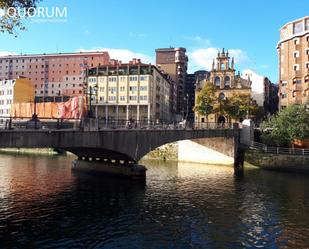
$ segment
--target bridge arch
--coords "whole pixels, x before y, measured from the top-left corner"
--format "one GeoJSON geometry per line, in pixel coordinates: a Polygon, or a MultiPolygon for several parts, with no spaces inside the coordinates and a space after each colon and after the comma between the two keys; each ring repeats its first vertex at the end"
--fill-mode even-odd
{"type": "Polygon", "coordinates": [[[202,138],[229,138],[234,139],[234,144],[237,145],[239,138],[239,131],[237,127],[235,129],[218,127],[213,127],[210,129],[181,129],[165,130],[159,129],[119,130],[84,131],[78,130],[71,131],[59,130],[48,130],[10,131],[0,132],[0,148],[57,148],[69,151],[78,156],[108,158],[118,160],[132,161],[136,162],[149,152],[160,146],[165,144],[182,140],[202,138]]]}

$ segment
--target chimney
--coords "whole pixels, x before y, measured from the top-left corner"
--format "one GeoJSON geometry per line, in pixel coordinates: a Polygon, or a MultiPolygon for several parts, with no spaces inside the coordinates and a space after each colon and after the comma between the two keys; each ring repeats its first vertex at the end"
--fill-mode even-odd
{"type": "Polygon", "coordinates": [[[141,59],[137,59],[137,63],[140,64],[141,64],[141,59]]]}
{"type": "Polygon", "coordinates": [[[136,58],[133,58],[133,65],[137,64],[136,63],[136,58]]]}

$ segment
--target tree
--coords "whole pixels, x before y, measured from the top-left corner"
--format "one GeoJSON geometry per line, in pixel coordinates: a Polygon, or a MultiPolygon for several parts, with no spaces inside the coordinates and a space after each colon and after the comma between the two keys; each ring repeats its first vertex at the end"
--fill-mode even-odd
{"type": "Polygon", "coordinates": [[[3,33],[8,33],[17,36],[17,30],[25,30],[25,26],[23,25],[22,18],[24,17],[19,16],[17,10],[15,13],[14,9],[26,10],[30,10],[25,12],[25,16],[26,18],[29,14],[33,13],[33,8],[35,8],[40,0],[0,0],[0,32],[3,33]]]}
{"type": "Polygon", "coordinates": [[[262,134],[261,138],[263,142],[270,145],[283,146],[291,145],[296,139],[301,140],[309,138],[309,109],[304,105],[291,105],[281,111],[278,115],[270,116],[261,124],[262,134]]]}
{"type": "Polygon", "coordinates": [[[208,115],[212,113],[213,113],[214,107],[216,100],[215,94],[216,90],[214,86],[214,85],[209,82],[206,82],[205,86],[202,89],[198,94],[197,97],[196,103],[193,109],[193,111],[199,113],[197,114],[202,115],[206,117],[207,123],[208,121],[208,115]]]}
{"type": "Polygon", "coordinates": [[[225,104],[224,109],[227,114],[228,115],[232,118],[236,120],[240,120],[245,118],[247,116],[255,116],[258,110],[258,108],[254,101],[250,95],[251,94],[239,93],[234,93],[233,95],[228,98],[225,104]]]}

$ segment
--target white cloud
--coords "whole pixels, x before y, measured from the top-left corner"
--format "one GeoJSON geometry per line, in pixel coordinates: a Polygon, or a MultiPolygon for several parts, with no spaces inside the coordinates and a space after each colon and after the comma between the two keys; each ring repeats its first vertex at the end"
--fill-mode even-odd
{"type": "Polygon", "coordinates": [[[139,38],[144,38],[148,36],[144,33],[137,33],[131,32],[128,34],[132,37],[139,38]]]}
{"type": "MultiPolygon", "coordinates": [[[[212,47],[207,47],[209,48],[204,48],[192,49],[194,50],[188,52],[189,62],[189,72],[193,72],[197,70],[211,70],[212,65],[213,61],[217,56],[218,51],[222,51],[221,50],[220,48],[212,47]]],[[[243,64],[248,63],[249,59],[246,52],[240,49],[228,49],[230,57],[234,57],[235,61],[235,64],[243,64]]]]}
{"type": "Polygon", "coordinates": [[[155,58],[146,54],[135,52],[131,50],[125,49],[104,48],[94,48],[92,49],[79,49],[78,52],[86,52],[103,51],[107,51],[109,54],[111,59],[115,59],[120,60],[125,63],[126,63],[133,59],[133,58],[142,59],[140,60],[144,63],[155,63],[155,58]]]}
{"type": "Polygon", "coordinates": [[[209,39],[202,37],[198,35],[194,36],[188,36],[184,38],[193,42],[192,46],[195,47],[210,47],[211,45],[211,41],[209,39]]]}
{"type": "Polygon", "coordinates": [[[0,56],[14,55],[16,55],[16,53],[14,52],[4,51],[0,51],[0,56]]]}

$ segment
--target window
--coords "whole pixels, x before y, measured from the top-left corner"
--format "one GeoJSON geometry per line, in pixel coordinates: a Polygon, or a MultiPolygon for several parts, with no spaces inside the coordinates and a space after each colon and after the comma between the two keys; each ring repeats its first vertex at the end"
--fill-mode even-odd
{"type": "Polygon", "coordinates": [[[287,98],[287,94],[286,93],[282,93],[281,97],[282,99],[287,98]]]}
{"type": "Polygon", "coordinates": [[[297,39],[294,39],[294,44],[297,45],[298,45],[300,41],[299,38],[295,38],[297,39]]]}
{"type": "Polygon", "coordinates": [[[225,94],[224,93],[220,93],[219,95],[219,99],[222,100],[226,99],[225,98],[225,94]]]}
{"type": "Polygon", "coordinates": [[[140,86],[140,91],[147,91],[147,86],[140,86]]]}
{"type": "Polygon", "coordinates": [[[293,84],[301,84],[302,83],[301,79],[293,79],[293,84]]]}
{"type": "Polygon", "coordinates": [[[295,51],[294,54],[294,58],[298,58],[299,56],[299,51],[295,51]]]}
{"type": "Polygon", "coordinates": [[[137,86],[131,86],[130,85],[129,90],[135,92],[133,91],[137,91],[137,86]]]}
{"type": "Polygon", "coordinates": [[[293,67],[294,71],[298,71],[299,69],[299,64],[295,64],[293,67]]]}
{"type": "Polygon", "coordinates": [[[224,82],[224,86],[226,87],[230,87],[230,77],[228,76],[226,76],[224,82]]]}
{"type": "Polygon", "coordinates": [[[138,79],[138,77],[136,76],[130,76],[129,79],[129,81],[137,81],[138,79]]]}
{"type": "Polygon", "coordinates": [[[141,94],[140,99],[142,101],[147,101],[147,96],[142,96],[141,94]]]}
{"type": "Polygon", "coordinates": [[[99,87],[99,91],[102,92],[104,92],[104,87],[99,87]]]}
{"type": "Polygon", "coordinates": [[[120,96],[120,101],[125,101],[125,96],[120,96]]]}
{"type": "Polygon", "coordinates": [[[148,77],[149,76],[140,76],[140,80],[143,81],[147,81],[148,77]]]}
{"type": "Polygon", "coordinates": [[[137,96],[130,96],[129,99],[135,101],[137,100],[137,96]]]}
{"type": "Polygon", "coordinates": [[[109,77],[108,80],[110,82],[116,82],[117,81],[117,77],[109,77]]]}
{"type": "Polygon", "coordinates": [[[301,33],[303,30],[303,24],[301,20],[300,22],[298,22],[293,24],[293,34],[301,33]]]}
{"type": "Polygon", "coordinates": [[[220,77],[216,76],[215,79],[214,83],[216,87],[220,87],[220,77]]]}
{"type": "Polygon", "coordinates": [[[125,91],[125,86],[120,86],[120,90],[121,92],[125,91]]]}
{"type": "MultiPolygon", "coordinates": [[[[308,32],[309,28],[309,19],[306,19],[305,22],[305,28],[308,32]]],[[[309,35],[307,38],[307,42],[309,37],[309,35]]]]}
{"type": "Polygon", "coordinates": [[[109,96],[108,99],[110,101],[115,101],[116,100],[116,96],[109,96]]]}

